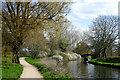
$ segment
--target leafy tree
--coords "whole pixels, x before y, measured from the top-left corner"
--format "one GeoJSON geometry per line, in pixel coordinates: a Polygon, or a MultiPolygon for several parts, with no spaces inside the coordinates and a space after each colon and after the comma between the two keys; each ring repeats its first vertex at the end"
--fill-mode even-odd
{"type": "Polygon", "coordinates": [[[52,22],[54,21],[49,22],[46,29],[46,33],[45,34],[47,35],[48,41],[48,45],[51,51],[51,56],[55,54],[54,50],[55,51],[56,50],[60,50],[59,47],[60,49],[59,45],[60,41],[61,40],[65,39],[63,38],[62,37],[67,30],[69,26],[68,27],[69,21],[67,20],[68,19],[63,16],[61,16],[61,18],[59,22],[52,22]],[[52,27],[52,28],[51,29],[51,27],[52,27]]]}
{"type": "Polygon", "coordinates": [[[33,59],[37,57],[40,51],[45,51],[47,47],[47,42],[48,42],[46,38],[44,36],[43,30],[40,28],[36,28],[38,29],[31,30],[27,35],[25,40],[24,41],[24,48],[28,48],[30,52],[30,56],[31,55],[33,59]]]}
{"type": "Polygon", "coordinates": [[[11,48],[9,46],[5,45],[3,46],[2,47],[2,56],[7,57],[8,53],[10,56],[11,52],[11,48]]]}
{"type": "Polygon", "coordinates": [[[77,45],[74,51],[79,54],[82,55],[90,53],[90,49],[88,45],[84,42],[81,42],[77,43],[77,45]]]}
{"type": "Polygon", "coordinates": [[[64,52],[66,51],[68,46],[68,42],[65,40],[59,40],[59,47],[63,53],[64,52]]]}
{"type": "Polygon", "coordinates": [[[8,33],[9,32],[12,39],[9,44],[12,49],[13,54],[12,61],[14,63],[19,63],[18,52],[20,48],[23,44],[24,43],[24,39],[26,35],[30,30],[34,29],[39,26],[44,28],[45,27],[43,23],[45,23],[45,21],[49,21],[52,20],[56,22],[57,20],[58,22],[60,18],[61,18],[59,14],[61,14],[61,15],[66,12],[64,11],[69,11],[68,4],[69,6],[69,3],[61,2],[56,3],[42,2],[33,2],[35,3],[31,2],[3,2],[2,7],[3,7],[2,14],[2,23],[3,27],[7,28],[8,33]]]}
{"type": "MultiPolygon", "coordinates": [[[[78,41],[80,40],[79,33],[78,31],[75,31],[75,27],[70,23],[69,23],[68,27],[69,26],[66,31],[64,31],[60,38],[61,39],[66,41],[67,42],[67,46],[66,51],[70,51],[68,52],[73,51],[74,48],[78,41]]],[[[66,43],[65,42],[65,44],[66,44],[66,43]]]]}

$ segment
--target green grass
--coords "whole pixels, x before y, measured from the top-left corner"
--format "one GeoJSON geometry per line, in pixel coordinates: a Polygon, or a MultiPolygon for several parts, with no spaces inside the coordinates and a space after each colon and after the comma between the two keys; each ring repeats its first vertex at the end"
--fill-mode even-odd
{"type": "Polygon", "coordinates": [[[31,57],[28,55],[20,55],[20,57],[31,57]]]}
{"type": "Polygon", "coordinates": [[[12,63],[12,59],[11,55],[10,55],[6,57],[2,57],[2,80],[11,80],[9,79],[14,80],[18,80],[19,79],[21,74],[22,74],[23,68],[24,67],[20,64],[16,63],[12,63]]]}
{"type": "Polygon", "coordinates": [[[102,59],[94,59],[89,62],[100,64],[103,65],[114,66],[118,67],[116,66],[120,67],[120,60],[119,62],[120,58],[118,57],[119,58],[113,57],[115,58],[112,57],[108,57],[110,58],[102,59]]]}
{"type": "Polygon", "coordinates": [[[5,79],[12,79],[10,78],[16,79],[16,80],[20,78],[20,76],[22,73],[23,69],[22,65],[16,63],[12,63],[10,64],[6,64],[2,65],[2,78],[5,79]]]}
{"type": "Polygon", "coordinates": [[[69,80],[73,80],[71,76],[69,74],[65,74],[61,75],[53,73],[51,69],[45,65],[37,63],[37,62],[41,60],[39,59],[33,59],[29,57],[29,58],[24,59],[29,63],[37,67],[40,72],[43,76],[45,80],[57,80],[55,79],[59,80],[64,79],[68,79],[69,77],[69,80]]]}
{"type": "Polygon", "coordinates": [[[0,80],[2,79],[2,66],[0,64],[0,80]]]}

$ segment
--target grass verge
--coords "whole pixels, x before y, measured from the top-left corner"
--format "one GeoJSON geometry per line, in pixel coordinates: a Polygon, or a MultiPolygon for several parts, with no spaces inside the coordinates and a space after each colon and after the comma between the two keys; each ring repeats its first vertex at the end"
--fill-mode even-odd
{"type": "MultiPolygon", "coordinates": [[[[90,63],[102,65],[112,67],[120,68],[120,62],[119,62],[115,60],[115,62],[112,58],[111,60],[109,59],[110,60],[106,59],[94,59],[90,61],[90,63]]],[[[116,58],[115,57],[115,59],[116,59],[116,58]]]]}
{"type": "Polygon", "coordinates": [[[0,64],[0,80],[2,79],[2,66],[0,64]]]}
{"type": "Polygon", "coordinates": [[[39,59],[33,59],[29,57],[29,58],[24,59],[29,63],[37,67],[40,72],[43,76],[45,80],[64,80],[69,78],[69,80],[73,80],[71,76],[68,74],[61,75],[53,73],[51,69],[45,65],[36,63],[41,60],[39,59]]]}
{"type": "Polygon", "coordinates": [[[2,65],[2,80],[13,79],[14,80],[18,80],[19,79],[21,74],[22,74],[23,69],[22,65],[16,63],[12,63],[10,64],[6,64],[2,65]]]}
{"type": "Polygon", "coordinates": [[[10,55],[6,57],[2,57],[2,80],[18,80],[19,79],[21,75],[23,70],[23,66],[20,64],[16,63],[12,63],[12,59],[10,55]]]}
{"type": "Polygon", "coordinates": [[[28,55],[21,55],[18,57],[31,57],[28,55]]]}

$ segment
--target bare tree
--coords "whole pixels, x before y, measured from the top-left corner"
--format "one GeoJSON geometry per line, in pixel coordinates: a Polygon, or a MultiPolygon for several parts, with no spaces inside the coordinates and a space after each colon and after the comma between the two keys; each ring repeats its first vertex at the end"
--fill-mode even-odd
{"type": "Polygon", "coordinates": [[[118,22],[118,54],[120,57],[120,17],[119,15],[118,22]]]}
{"type": "Polygon", "coordinates": [[[110,49],[111,45],[113,45],[118,35],[117,28],[118,22],[118,18],[114,16],[100,16],[94,20],[91,28],[89,29],[91,29],[91,33],[89,37],[91,43],[93,48],[95,49],[95,53],[97,57],[101,57],[106,58],[107,56],[106,50],[109,49],[110,49]]]}

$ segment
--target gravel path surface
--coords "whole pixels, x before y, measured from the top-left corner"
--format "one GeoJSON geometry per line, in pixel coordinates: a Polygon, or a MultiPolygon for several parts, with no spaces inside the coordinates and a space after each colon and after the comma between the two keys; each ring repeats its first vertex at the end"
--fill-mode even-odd
{"type": "Polygon", "coordinates": [[[43,76],[40,73],[37,68],[25,61],[25,57],[20,58],[20,64],[22,64],[23,65],[23,72],[22,75],[21,75],[20,80],[21,78],[39,78],[40,80],[43,80],[43,76]],[[41,79],[40,78],[41,78],[41,79]]]}

